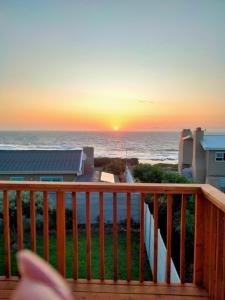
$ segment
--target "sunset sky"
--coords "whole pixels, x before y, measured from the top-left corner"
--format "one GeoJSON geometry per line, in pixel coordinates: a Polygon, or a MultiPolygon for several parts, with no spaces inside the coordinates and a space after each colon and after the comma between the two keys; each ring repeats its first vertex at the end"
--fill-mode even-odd
{"type": "Polygon", "coordinates": [[[210,130],[225,130],[225,0],[172,0],[168,1],[162,0],[88,0],[44,0],[40,1],[30,0],[1,0],[0,5],[0,130],[113,130],[116,126],[120,130],[179,130],[184,127],[201,126],[210,130]]]}

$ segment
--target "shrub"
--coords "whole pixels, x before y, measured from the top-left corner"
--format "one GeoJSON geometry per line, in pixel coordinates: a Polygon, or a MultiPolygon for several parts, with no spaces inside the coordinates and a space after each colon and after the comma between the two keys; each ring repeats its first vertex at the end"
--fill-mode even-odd
{"type": "Polygon", "coordinates": [[[161,166],[157,165],[143,164],[139,164],[133,168],[133,175],[136,180],[140,182],[149,183],[189,183],[189,182],[185,177],[181,175],[177,172],[165,171],[161,166]]]}
{"type": "MultiPolygon", "coordinates": [[[[12,233],[16,235],[17,227],[17,215],[16,196],[16,192],[12,191],[13,192],[9,192],[9,209],[10,225],[10,229],[12,233]]],[[[23,192],[21,193],[22,203],[22,208],[23,222],[24,230],[26,231],[30,230],[30,193],[28,192],[23,192]]],[[[41,217],[39,216],[43,215],[43,194],[40,192],[36,192],[34,193],[35,197],[35,201],[36,215],[38,218],[38,223],[37,229],[40,228],[41,224],[41,217]]],[[[0,197],[0,232],[4,231],[3,230],[3,195],[1,192],[0,197]]],[[[51,212],[52,208],[49,200],[49,211],[51,212]]],[[[43,222],[43,217],[42,219],[42,224],[43,222]]]]}

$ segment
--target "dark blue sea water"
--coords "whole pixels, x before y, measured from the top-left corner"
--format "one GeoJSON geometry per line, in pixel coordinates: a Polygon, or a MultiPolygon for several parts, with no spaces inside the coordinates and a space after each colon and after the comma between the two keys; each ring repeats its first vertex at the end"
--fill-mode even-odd
{"type": "Polygon", "coordinates": [[[129,158],[136,157],[142,162],[147,162],[151,163],[164,162],[176,163],[178,159],[178,149],[179,133],[175,132],[75,132],[77,131],[71,132],[60,131],[56,132],[38,131],[31,131],[27,132],[23,131],[0,131],[0,149],[71,149],[80,148],[84,146],[93,146],[95,149],[95,156],[100,157],[104,156],[111,157],[116,157],[129,158]]]}

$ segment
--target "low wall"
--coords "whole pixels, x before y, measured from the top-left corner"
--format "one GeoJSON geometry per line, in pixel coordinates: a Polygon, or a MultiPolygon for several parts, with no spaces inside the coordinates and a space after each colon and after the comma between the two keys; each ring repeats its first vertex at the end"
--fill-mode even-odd
{"type": "MultiPolygon", "coordinates": [[[[90,213],[91,223],[94,224],[99,222],[100,209],[99,208],[99,192],[90,192],[90,213]]],[[[86,196],[84,192],[77,192],[77,212],[78,224],[86,224],[86,196]]],[[[104,220],[106,224],[113,224],[113,193],[106,192],[108,193],[104,193],[104,220]]],[[[126,221],[126,205],[127,197],[126,193],[117,193],[117,216],[118,222],[126,221]]],[[[139,223],[140,216],[139,193],[131,193],[131,218],[135,223],[139,223]]],[[[66,193],[66,208],[72,209],[72,193],[66,193]]],[[[55,193],[49,193],[51,205],[55,207],[56,195],[55,193]]]]}

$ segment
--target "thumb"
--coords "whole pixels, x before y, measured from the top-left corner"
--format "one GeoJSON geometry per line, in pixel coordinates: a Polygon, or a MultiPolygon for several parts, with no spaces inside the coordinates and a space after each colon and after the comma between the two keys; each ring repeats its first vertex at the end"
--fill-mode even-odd
{"type": "Polygon", "coordinates": [[[24,300],[28,299],[37,300],[45,299],[64,300],[70,300],[74,299],[70,290],[66,282],[62,276],[57,272],[47,263],[42,259],[30,251],[28,250],[23,250],[17,253],[17,260],[19,271],[22,277],[18,287],[12,299],[15,300],[24,300]]]}

